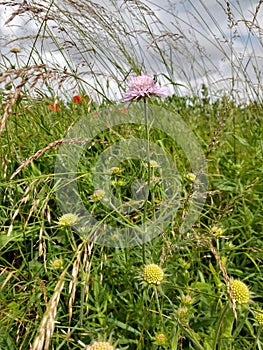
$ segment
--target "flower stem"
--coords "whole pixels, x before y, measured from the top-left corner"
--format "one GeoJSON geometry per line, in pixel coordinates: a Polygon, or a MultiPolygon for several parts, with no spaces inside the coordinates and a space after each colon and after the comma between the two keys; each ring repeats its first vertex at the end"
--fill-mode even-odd
{"type": "MultiPolygon", "coordinates": [[[[148,191],[150,191],[150,183],[151,177],[150,170],[150,139],[149,124],[148,115],[147,102],[145,97],[143,100],[144,111],[145,125],[145,129],[147,141],[147,151],[146,149],[147,157],[147,170],[148,174],[147,181],[148,191]]],[[[145,227],[146,227],[147,207],[148,198],[146,198],[144,204],[144,209],[143,218],[145,227]]],[[[144,264],[146,264],[145,247],[145,242],[143,242],[142,249],[143,260],[144,264]]]]}

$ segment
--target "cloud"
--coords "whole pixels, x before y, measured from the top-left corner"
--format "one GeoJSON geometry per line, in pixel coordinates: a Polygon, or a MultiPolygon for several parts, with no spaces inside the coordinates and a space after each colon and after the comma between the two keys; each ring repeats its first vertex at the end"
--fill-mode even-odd
{"type": "MultiPolygon", "coordinates": [[[[162,83],[168,84],[171,92],[182,94],[197,91],[204,82],[213,92],[234,93],[240,97],[242,91],[248,92],[246,84],[250,83],[250,94],[257,93],[261,78],[260,67],[262,63],[262,54],[261,29],[258,24],[262,21],[262,12],[260,8],[255,18],[258,0],[244,1],[233,1],[228,8],[225,1],[211,0],[208,4],[201,1],[193,1],[175,2],[171,0],[155,0],[130,0],[123,2],[111,0],[94,2],[87,1],[66,1],[56,2],[49,13],[50,19],[44,23],[48,31],[39,26],[44,17],[44,12],[38,14],[39,21],[33,20],[28,12],[15,18],[8,26],[2,25],[15,8],[4,7],[6,11],[1,11],[0,20],[2,30],[0,40],[2,53],[7,54],[13,44],[22,46],[25,56],[30,50],[35,36],[39,34],[36,51],[41,54],[41,59],[51,65],[66,67],[87,80],[89,84],[101,84],[101,89],[112,87],[110,94],[116,98],[116,82],[125,80],[128,74],[138,69],[151,74],[157,73],[162,83]],[[6,41],[20,37],[25,38],[4,46],[6,41]],[[182,85],[173,85],[168,82],[175,82],[182,85]],[[101,6],[100,10],[96,12],[96,6],[101,6]],[[236,85],[231,86],[234,77],[236,85]]],[[[47,8],[47,1],[43,0],[34,4],[39,7],[47,8]]],[[[38,61],[40,57],[32,56],[38,61]]]]}

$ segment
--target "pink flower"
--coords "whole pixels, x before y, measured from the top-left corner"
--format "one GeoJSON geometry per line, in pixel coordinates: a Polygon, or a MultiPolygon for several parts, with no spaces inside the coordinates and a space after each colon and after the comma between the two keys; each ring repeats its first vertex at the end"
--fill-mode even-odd
{"type": "Polygon", "coordinates": [[[147,97],[151,97],[152,95],[157,96],[164,98],[168,96],[168,91],[166,87],[162,87],[156,84],[152,76],[142,75],[140,76],[134,77],[129,81],[127,90],[124,94],[123,99],[122,97],[121,102],[129,102],[143,98],[147,97]]]}

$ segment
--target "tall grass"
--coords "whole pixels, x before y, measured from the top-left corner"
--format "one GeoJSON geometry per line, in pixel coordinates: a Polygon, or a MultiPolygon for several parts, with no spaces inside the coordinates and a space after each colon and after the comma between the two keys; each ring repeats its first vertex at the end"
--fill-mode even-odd
{"type": "MultiPolygon", "coordinates": [[[[23,17],[30,31],[20,34],[3,48],[1,56],[0,97],[1,122],[0,247],[0,349],[82,349],[97,341],[110,342],[115,348],[122,349],[262,349],[262,236],[262,169],[263,151],[261,58],[259,53],[262,45],[261,1],[255,2],[249,9],[238,2],[219,1],[209,5],[201,1],[193,2],[158,4],[148,1],[55,1],[1,2],[0,6],[13,9],[6,26],[23,17]],[[179,116],[195,134],[207,159],[209,182],[205,205],[198,220],[190,230],[180,235],[178,228],[185,213],[180,209],[167,230],[143,246],[122,249],[98,245],[59,221],[62,214],[57,202],[54,169],[58,148],[69,141],[64,135],[84,116],[90,121],[103,115],[103,111],[113,105],[126,113],[124,106],[118,102],[130,75],[144,73],[157,74],[158,81],[168,86],[172,95],[163,102],[153,100],[149,102],[157,108],[161,107],[179,116]],[[148,285],[142,274],[145,264],[155,263],[163,269],[165,278],[160,285],[148,285]],[[233,279],[241,279],[250,289],[250,301],[240,306],[230,285],[233,279]],[[80,101],[74,102],[73,95],[79,95],[80,101]]],[[[89,174],[98,156],[113,142],[145,135],[138,125],[106,130],[87,144],[79,169],[79,186],[90,209],[98,219],[105,217],[105,206],[95,200],[94,189],[89,174]]],[[[120,164],[118,171],[111,175],[111,183],[122,200],[130,199],[134,178],[139,169],[142,179],[149,175],[143,161],[131,159],[120,164]]],[[[185,203],[193,188],[188,160],[165,133],[151,133],[152,141],[158,141],[176,159],[185,203]]],[[[148,215],[150,219],[154,207],[162,197],[162,189],[157,183],[148,215]]],[[[139,211],[131,216],[126,213],[126,219],[139,224],[145,214],[139,211]]]]}

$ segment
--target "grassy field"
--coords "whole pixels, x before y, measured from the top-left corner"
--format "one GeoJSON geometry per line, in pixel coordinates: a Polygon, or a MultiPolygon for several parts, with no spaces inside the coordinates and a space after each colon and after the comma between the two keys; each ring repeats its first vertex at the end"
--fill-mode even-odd
{"type": "MultiPolygon", "coordinates": [[[[94,81],[86,81],[79,72],[73,73],[64,69],[32,64],[33,48],[26,64],[18,61],[19,51],[12,50],[9,56],[2,57],[0,101],[1,122],[0,155],[1,159],[0,210],[0,350],[76,349],[105,350],[121,349],[142,350],[173,349],[232,350],[263,350],[263,280],[262,271],[263,249],[262,233],[263,213],[263,105],[258,91],[250,80],[242,92],[253,92],[245,102],[235,97],[237,67],[232,64],[232,93],[211,94],[211,85],[202,84],[198,91],[184,95],[175,92],[163,100],[151,97],[144,105],[141,100],[128,106],[111,97],[115,85],[99,83],[101,75],[91,72],[94,81]],[[119,125],[111,125],[82,143],[76,176],[77,187],[85,207],[100,224],[119,228],[123,223],[132,228],[154,221],[160,210],[165,194],[162,180],[163,170],[150,156],[146,161],[134,156],[113,165],[108,177],[114,194],[121,206],[131,201],[138,187],[133,187],[138,177],[150,186],[150,194],[139,209],[130,211],[108,207],[103,200],[106,192],[93,184],[91,175],[101,154],[114,144],[129,140],[142,139],[160,147],[176,164],[175,178],[180,182],[180,207],[162,231],[141,244],[121,247],[114,243],[96,244],[94,237],[99,227],[91,226],[82,234],[74,225],[80,218],[72,211],[64,212],[58,202],[57,191],[65,189],[56,180],[56,164],[61,148],[68,157],[79,140],[65,135],[80,121],[85,120],[85,127],[103,119],[109,111],[114,111],[128,121],[119,125]],[[191,226],[186,230],[179,230],[185,218],[191,221],[187,214],[198,176],[191,166],[191,140],[186,138],[183,143],[189,154],[169,136],[169,128],[177,121],[193,134],[207,163],[208,186],[205,190],[204,203],[191,226]],[[133,106],[142,107],[142,116],[149,111],[165,111],[171,118],[166,130],[157,130],[142,122],[131,123],[133,106]],[[68,89],[69,80],[77,81],[73,89],[68,89]],[[56,82],[56,89],[50,82],[56,82]],[[97,101],[91,94],[97,94],[97,101]]],[[[127,52],[121,51],[129,64],[129,70],[111,61],[115,70],[109,74],[117,86],[116,91],[123,93],[127,84],[125,76],[143,73],[143,69],[133,57],[126,46],[127,52]]],[[[63,21],[84,35],[67,13],[63,13],[63,21]]],[[[121,48],[121,39],[114,36],[113,29],[107,27],[108,34],[121,48]]],[[[226,9],[226,19],[234,21],[229,3],[226,9]]],[[[167,67],[171,64],[162,56],[158,44],[156,48],[167,67]]],[[[54,7],[49,6],[49,16],[57,15],[54,7]]],[[[144,18],[143,9],[138,7],[138,18],[144,18]]],[[[167,81],[177,86],[170,76],[163,74],[167,81]]],[[[256,20],[261,1],[253,14],[256,20]]],[[[246,79],[247,69],[241,71],[246,79]]]]}

